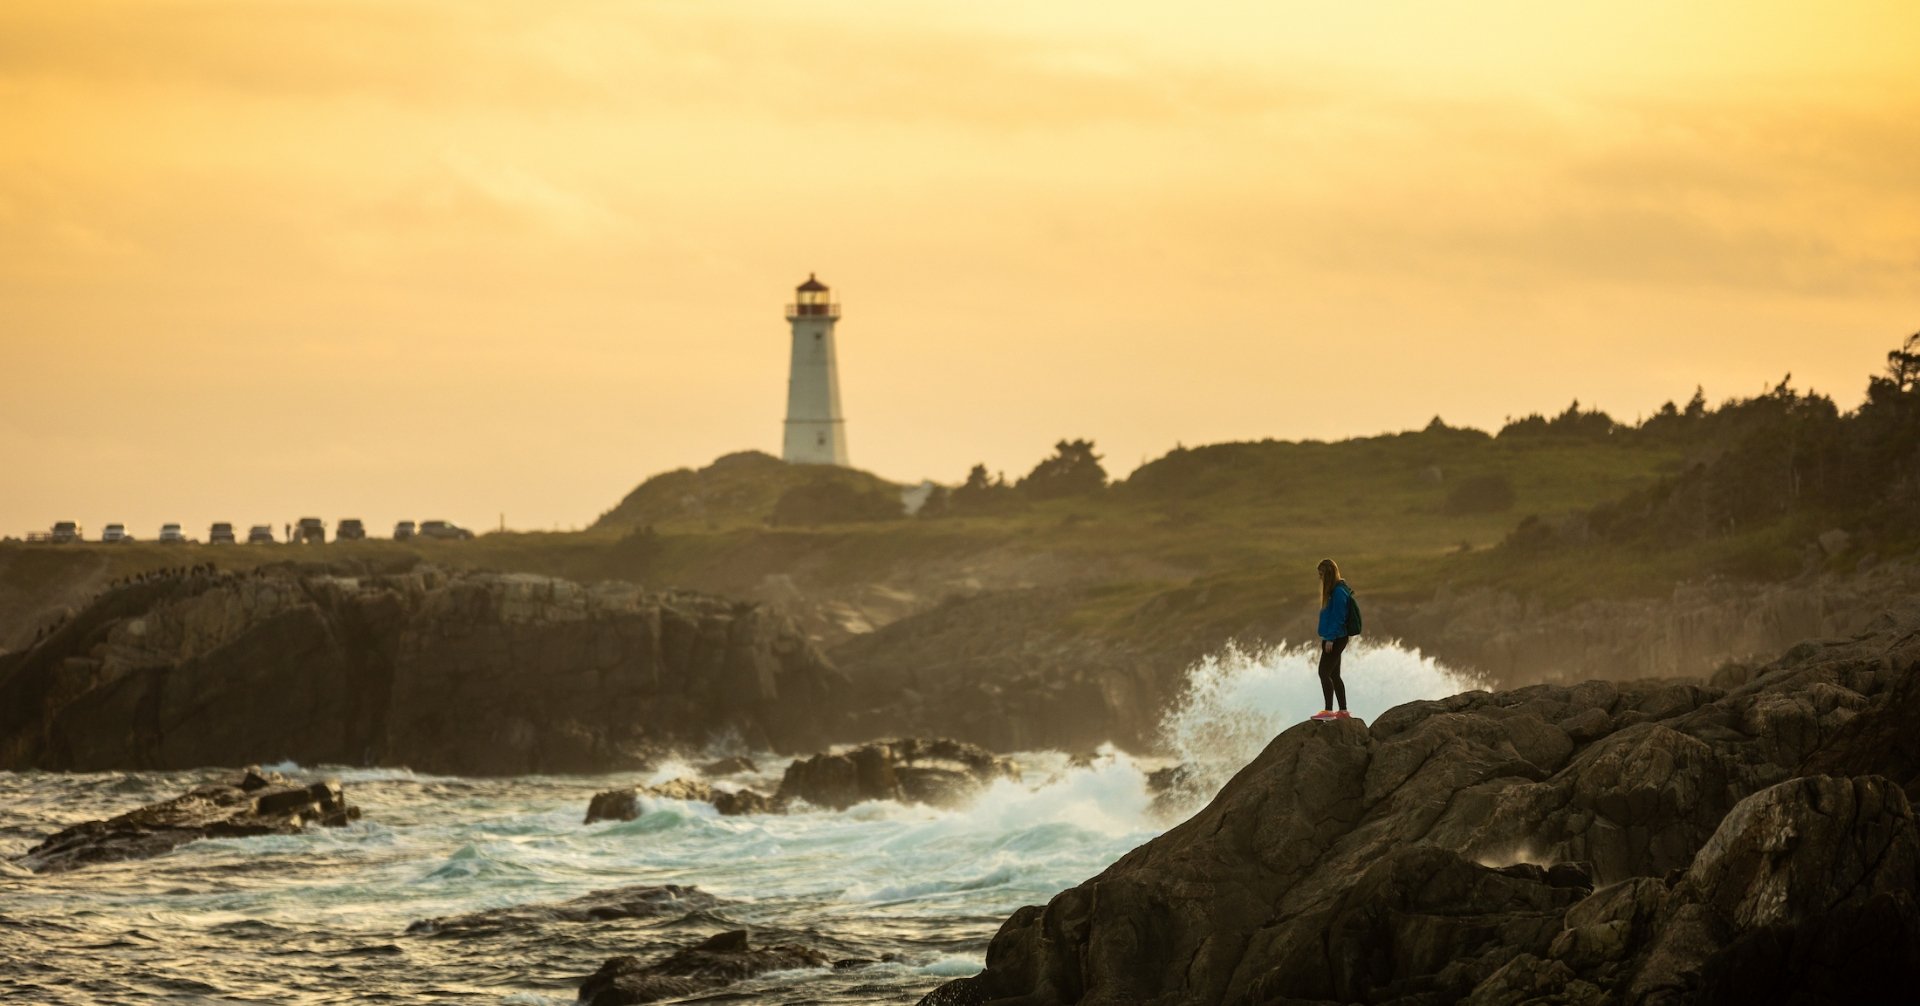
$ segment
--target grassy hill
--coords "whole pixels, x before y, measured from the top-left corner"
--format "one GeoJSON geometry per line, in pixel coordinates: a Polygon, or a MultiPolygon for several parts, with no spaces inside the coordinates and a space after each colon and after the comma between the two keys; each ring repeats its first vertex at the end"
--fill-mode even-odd
{"type": "Polygon", "coordinates": [[[897,497],[901,487],[861,470],[824,465],[793,465],[757,450],[724,455],[703,469],[679,469],[657,475],[644,481],[594,524],[592,530],[654,528],[661,531],[710,532],[764,524],[784,495],[804,487],[833,485],[857,492],[897,497]]]}
{"type": "Polygon", "coordinates": [[[1099,493],[1037,502],[995,515],[915,518],[796,527],[770,526],[768,519],[783,494],[825,481],[897,497],[898,486],[859,470],[790,465],[763,454],[732,454],[703,469],[671,472],[646,480],[589,530],[581,533],[489,533],[471,542],[371,541],[310,546],[13,545],[0,547],[0,572],[14,603],[0,602],[0,622],[16,616],[31,596],[67,599],[84,586],[171,565],[211,560],[230,570],[292,560],[335,562],[345,570],[395,568],[422,560],[460,567],[538,572],[583,579],[613,578],[764,597],[771,578],[807,598],[855,603],[880,586],[906,596],[905,607],[926,607],[948,596],[1025,586],[1098,585],[1100,602],[1081,616],[1094,622],[1123,616],[1131,603],[1210,579],[1305,595],[1318,557],[1334,554],[1375,590],[1429,592],[1460,555],[1498,544],[1527,513],[1557,518],[1653,483],[1679,463],[1680,452],[1668,446],[1606,441],[1516,442],[1438,426],[1429,430],[1331,443],[1267,441],[1176,450],[1099,493]],[[1488,477],[1511,484],[1511,500],[1481,509],[1449,506],[1460,487],[1488,477]]]}

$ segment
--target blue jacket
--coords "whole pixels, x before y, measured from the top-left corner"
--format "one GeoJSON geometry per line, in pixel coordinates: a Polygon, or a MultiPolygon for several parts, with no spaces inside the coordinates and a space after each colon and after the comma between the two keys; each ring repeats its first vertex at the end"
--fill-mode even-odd
{"type": "Polygon", "coordinates": [[[1327,604],[1319,613],[1318,635],[1326,640],[1336,640],[1347,636],[1346,626],[1349,607],[1352,596],[1352,591],[1345,581],[1341,580],[1337,582],[1332,591],[1327,604]]]}

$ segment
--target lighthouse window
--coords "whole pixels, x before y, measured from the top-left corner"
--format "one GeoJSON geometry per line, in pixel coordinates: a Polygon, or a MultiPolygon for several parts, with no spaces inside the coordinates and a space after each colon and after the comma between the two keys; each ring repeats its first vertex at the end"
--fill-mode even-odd
{"type": "Polygon", "coordinates": [[[826,440],[824,433],[817,434],[817,445],[821,446],[825,446],[826,440]]]}
{"type": "Polygon", "coordinates": [[[821,340],[824,334],[820,333],[815,333],[815,339],[817,342],[821,340]]]}

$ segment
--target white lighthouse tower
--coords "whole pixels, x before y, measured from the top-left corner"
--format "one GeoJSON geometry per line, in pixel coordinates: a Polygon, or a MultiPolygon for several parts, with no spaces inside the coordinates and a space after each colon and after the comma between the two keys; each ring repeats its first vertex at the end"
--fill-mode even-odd
{"type": "Polygon", "coordinates": [[[831,300],[829,288],[811,274],[796,290],[796,301],[787,306],[786,315],[793,328],[788,401],[783,457],[788,463],[848,465],[844,420],[841,409],[834,332],[841,306],[831,300]]]}

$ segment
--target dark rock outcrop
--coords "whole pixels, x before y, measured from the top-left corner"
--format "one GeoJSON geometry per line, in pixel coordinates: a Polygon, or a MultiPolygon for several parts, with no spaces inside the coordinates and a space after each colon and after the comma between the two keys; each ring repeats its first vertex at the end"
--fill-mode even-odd
{"type": "Polygon", "coordinates": [[[711,777],[716,777],[755,772],[759,769],[752,758],[736,755],[724,757],[708,763],[700,768],[702,774],[711,777]]]}
{"type": "Polygon", "coordinates": [[[966,803],[991,781],[1001,778],[1020,779],[1018,764],[973,745],[951,740],[910,738],[870,743],[844,750],[827,752],[793,762],[786,771],[776,798],[783,805],[802,800],[814,806],[840,810],[866,800],[887,800],[949,807],[966,803]]]}
{"type": "Polygon", "coordinates": [[[711,803],[719,813],[728,816],[777,812],[780,808],[774,799],[758,792],[745,789],[735,791],[721,790],[699,780],[677,779],[656,786],[632,787],[603,791],[591,797],[584,821],[589,824],[604,820],[630,821],[640,817],[640,799],[646,797],[711,803]]]}
{"type": "Polygon", "coordinates": [[[1571,908],[1545,954],[1530,945],[1476,987],[1470,1002],[1644,1003],[1869,1002],[1902,999],[1920,970],[1920,837],[1906,796],[1886,778],[1812,776],[1782,782],[1738,803],[1686,871],[1671,882],[1640,877],[1599,891],[1571,908]]]}
{"type": "Polygon", "coordinates": [[[728,985],[766,972],[830,966],[830,958],[816,950],[795,944],[753,945],[746,930],[735,930],[715,935],[699,945],[684,949],[649,964],[631,956],[613,957],[583,983],[578,998],[589,1006],[626,1006],[699,993],[728,985]]]}
{"type": "Polygon", "coordinates": [[[814,749],[828,742],[845,679],[786,620],[758,606],[685,593],[649,594],[620,582],[585,585],[543,576],[444,572],[425,567],[401,574],[350,576],[281,567],[249,576],[205,575],[130,585],[110,592],[29,651],[0,656],[0,769],[176,768],[290,759],[303,763],[406,765],[424,771],[470,774],[606,771],[643,766],[657,748],[731,731],[753,744],[784,750],[814,749]]]}
{"type": "Polygon", "coordinates": [[[295,834],[309,825],[342,826],[361,816],[358,808],[347,802],[339,782],[330,780],[295,785],[279,774],[250,770],[236,782],[202,785],[177,798],[145,806],[106,820],[85,822],[51,835],[15,860],[22,867],[40,873],[63,872],[90,864],[153,857],[200,838],[295,834]]]}
{"type": "Polygon", "coordinates": [[[521,905],[463,915],[416,921],[407,928],[408,933],[427,935],[448,933],[475,934],[527,928],[550,923],[584,923],[683,915],[690,912],[709,910],[724,903],[720,899],[695,887],[676,885],[642,885],[595,892],[563,902],[521,905]]]}
{"type": "Polygon", "coordinates": [[[781,813],[797,802],[838,810],[873,799],[951,807],[966,804],[995,778],[1020,779],[1018,764],[976,746],[946,739],[910,738],[876,742],[821,753],[791,762],[776,793],[771,796],[747,789],[728,791],[699,780],[679,778],[660,785],[620,788],[593,795],[584,822],[636,819],[642,811],[641,800],[648,797],[710,803],[723,815],[781,813]]]}
{"type": "Polygon", "coordinates": [[[926,1003],[1271,1003],[1330,1001],[1384,1003],[1871,1001],[1870,988],[1910,988],[1920,981],[1920,910],[1914,899],[1920,841],[1902,785],[1872,772],[1911,772],[1910,748],[1888,740],[1920,728],[1908,708],[1920,662],[1920,612],[1908,612],[1853,640],[1803,644],[1763,669],[1733,668],[1710,684],[1680,681],[1546,685],[1401,705],[1373,723],[1302,724],[1281,734],[1197,815],[1045,905],[1016,911],[992,941],[983,974],[941,987],[926,1003]],[[1844,766],[1854,777],[1815,775],[1815,766],[1844,766]]]}

